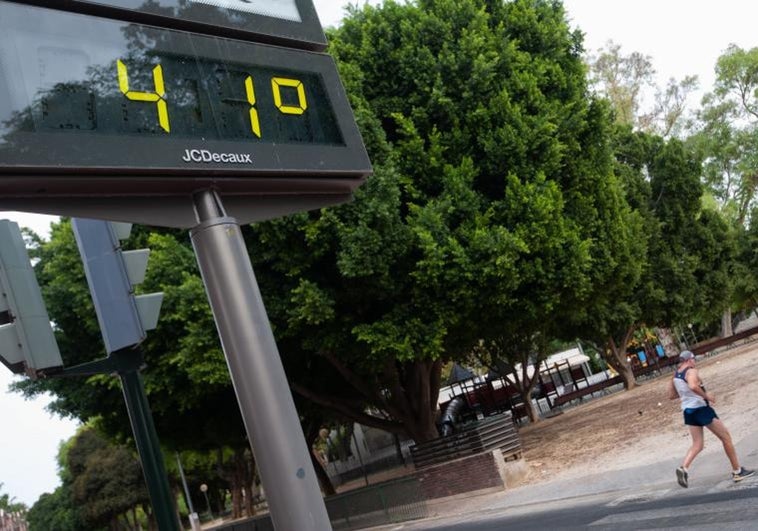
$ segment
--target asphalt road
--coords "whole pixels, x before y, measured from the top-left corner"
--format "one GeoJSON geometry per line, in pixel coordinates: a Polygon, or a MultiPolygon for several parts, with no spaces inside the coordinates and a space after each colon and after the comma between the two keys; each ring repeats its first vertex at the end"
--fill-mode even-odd
{"type": "Polygon", "coordinates": [[[394,529],[449,531],[556,530],[596,530],[611,529],[615,531],[653,529],[758,530],[758,478],[753,477],[738,484],[726,480],[710,487],[682,489],[677,486],[660,490],[595,497],[564,500],[545,509],[536,504],[516,509],[500,509],[446,519],[437,522],[429,521],[412,525],[400,525],[394,529]]]}

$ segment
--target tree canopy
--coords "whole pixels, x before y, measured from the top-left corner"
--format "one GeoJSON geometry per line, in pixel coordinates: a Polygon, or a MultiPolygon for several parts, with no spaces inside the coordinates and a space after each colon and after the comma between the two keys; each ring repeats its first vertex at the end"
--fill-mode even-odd
{"type": "Polygon", "coordinates": [[[424,440],[437,436],[433,420],[442,361],[465,358],[481,338],[511,338],[515,332],[529,338],[522,352],[539,355],[536,338],[568,334],[564,317],[583,310],[600,291],[617,282],[626,263],[615,259],[618,249],[629,255],[635,233],[617,181],[613,178],[607,107],[589,97],[579,34],[571,31],[560,3],[537,1],[498,2],[437,0],[351,9],[342,26],[330,34],[330,52],[336,57],[376,170],[349,205],[253,226],[250,252],[287,363],[330,371],[327,386],[294,378],[297,391],[328,407],[340,402],[341,413],[354,419],[424,440]],[[366,417],[365,404],[370,404],[379,415],[366,417]]]}
{"type": "Polygon", "coordinates": [[[0,509],[10,512],[25,511],[27,507],[23,503],[14,501],[16,498],[7,493],[2,493],[3,483],[0,482],[0,509]]]}

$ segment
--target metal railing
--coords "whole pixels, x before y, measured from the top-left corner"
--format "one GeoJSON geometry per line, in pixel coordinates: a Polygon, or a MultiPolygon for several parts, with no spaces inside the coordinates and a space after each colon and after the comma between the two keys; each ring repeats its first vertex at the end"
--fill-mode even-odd
{"type": "Polygon", "coordinates": [[[424,518],[428,513],[426,502],[422,494],[420,483],[414,475],[372,485],[326,498],[325,501],[327,510],[334,529],[354,529],[424,518]]]}
{"type": "Polygon", "coordinates": [[[417,469],[452,460],[501,448],[504,457],[518,457],[521,453],[521,443],[510,412],[479,421],[457,433],[420,444],[411,447],[411,453],[414,464],[417,469]]]}
{"type": "MultiPolygon", "coordinates": [[[[429,515],[426,502],[422,495],[420,483],[416,477],[408,476],[403,478],[376,484],[325,498],[325,505],[334,530],[353,530],[423,518],[429,515]]],[[[211,528],[215,531],[274,531],[269,514],[228,523],[211,528]]]]}

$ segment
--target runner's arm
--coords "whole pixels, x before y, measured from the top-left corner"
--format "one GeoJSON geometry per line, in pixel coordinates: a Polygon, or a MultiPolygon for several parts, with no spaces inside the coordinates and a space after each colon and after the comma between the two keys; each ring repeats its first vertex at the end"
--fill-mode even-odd
{"type": "Polygon", "coordinates": [[[700,396],[704,399],[711,403],[715,403],[715,398],[713,394],[707,392],[700,386],[701,382],[698,373],[697,369],[694,368],[687,371],[686,378],[689,388],[696,394],[700,396]]]}
{"type": "Polygon", "coordinates": [[[678,392],[677,392],[675,387],[674,384],[673,378],[669,381],[668,390],[668,398],[672,400],[679,398],[678,392]]]}

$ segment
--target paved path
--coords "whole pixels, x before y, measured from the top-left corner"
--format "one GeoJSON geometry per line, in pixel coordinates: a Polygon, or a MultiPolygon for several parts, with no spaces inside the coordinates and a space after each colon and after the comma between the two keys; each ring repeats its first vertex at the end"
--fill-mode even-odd
{"type": "MultiPolygon", "coordinates": [[[[714,439],[695,462],[690,475],[690,488],[684,489],[677,485],[674,471],[683,456],[674,456],[651,465],[628,468],[574,479],[525,486],[498,493],[449,501],[432,507],[433,516],[420,521],[376,527],[375,530],[468,529],[502,529],[507,519],[511,529],[524,527],[525,515],[536,521],[538,514],[568,514],[575,510],[584,511],[576,514],[586,519],[595,515],[596,519],[586,521],[582,528],[642,528],[633,521],[647,522],[644,528],[658,529],[674,527],[671,518],[682,520],[687,514],[698,519],[706,529],[758,529],[758,476],[736,484],[730,480],[729,464],[720,446],[714,439]]],[[[746,467],[758,469],[758,430],[736,443],[739,456],[746,467]]],[[[570,529],[569,519],[564,527],[553,521],[549,529],[570,529]]]]}

